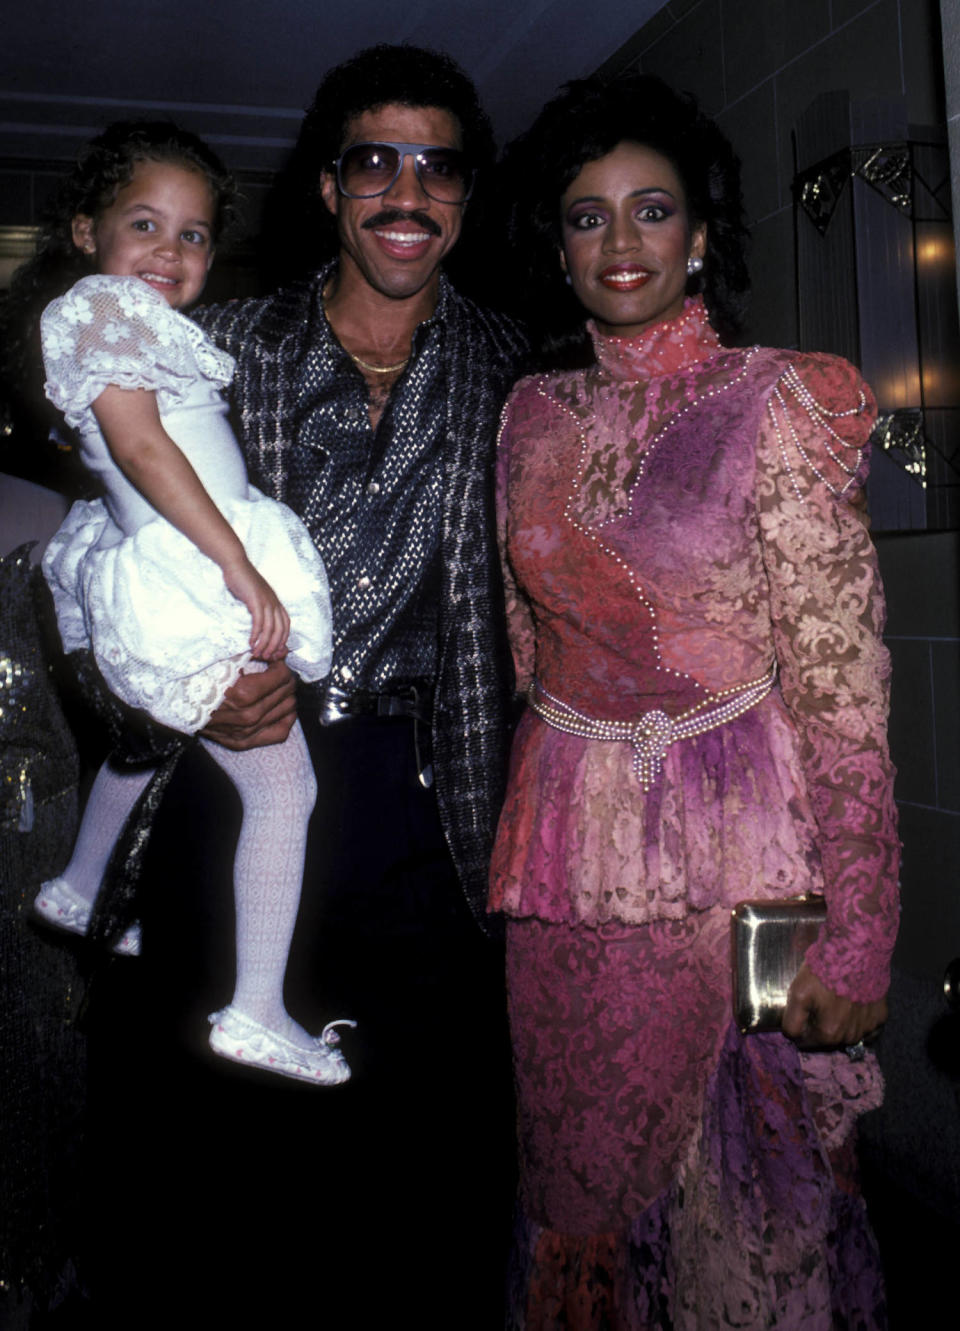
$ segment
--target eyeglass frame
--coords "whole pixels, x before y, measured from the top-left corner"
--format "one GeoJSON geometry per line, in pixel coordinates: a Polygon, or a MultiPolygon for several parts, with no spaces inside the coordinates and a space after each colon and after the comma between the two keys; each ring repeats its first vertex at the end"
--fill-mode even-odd
{"type": "Polygon", "coordinates": [[[405,143],[382,140],[370,140],[349,144],[331,164],[335,175],[338,189],[343,197],[356,199],[377,198],[388,192],[400,177],[406,159],[412,156],[418,183],[426,195],[435,202],[456,206],[464,205],[471,198],[476,181],[477,169],[471,165],[469,187],[463,198],[455,201],[436,198],[424,184],[420,174],[419,154],[428,151],[456,152],[465,157],[463,150],[449,145],[405,143]],[[390,147],[398,153],[398,164],[394,176],[385,187],[374,194],[354,194],[344,188],[341,175],[341,164],[345,156],[354,149],[366,147],[390,147]]]}

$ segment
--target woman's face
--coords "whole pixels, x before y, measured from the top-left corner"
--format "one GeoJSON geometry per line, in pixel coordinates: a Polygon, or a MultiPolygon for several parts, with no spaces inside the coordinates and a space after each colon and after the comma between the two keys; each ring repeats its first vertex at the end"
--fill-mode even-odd
{"type": "Polygon", "coordinates": [[[657,151],[626,140],[605,156],[584,165],[561,199],[562,264],[570,278],[574,292],[604,334],[628,337],[683,312],[688,259],[705,255],[705,225],[690,222],[683,185],[673,165],[657,151]]]}

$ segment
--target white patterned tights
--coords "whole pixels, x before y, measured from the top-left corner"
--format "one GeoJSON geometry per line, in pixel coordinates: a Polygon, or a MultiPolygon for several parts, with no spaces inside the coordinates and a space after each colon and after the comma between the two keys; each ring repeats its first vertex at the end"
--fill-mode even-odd
{"type": "Polygon", "coordinates": [[[236,1008],[295,1043],[310,1043],[310,1037],[285,1011],[282,991],[288,953],[299,906],[308,821],[316,798],[316,781],[302,730],[298,721],[284,743],[236,753],[203,739],[203,746],[235,784],[243,802],[243,820],[233,865],[236,914],[237,978],[232,1003],[236,1008]]]}
{"type": "MultiPolygon", "coordinates": [[[[297,1044],[310,1043],[310,1037],[287,1013],[283,1003],[283,980],[300,898],[307,827],[316,796],[315,778],[301,727],[297,722],[285,743],[236,753],[203,739],[200,743],[233,782],[243,802],[243,819],[234,862],[236,923],[237,975],[233,1004],[247,1015],[297,1044]]],[[[104,764],[94,782],[71,860],[62,876],[79,895],[92,904],[98,890],[114,845],[133,806],[152,775],[152,771],[120,772],[104,764]]]]}

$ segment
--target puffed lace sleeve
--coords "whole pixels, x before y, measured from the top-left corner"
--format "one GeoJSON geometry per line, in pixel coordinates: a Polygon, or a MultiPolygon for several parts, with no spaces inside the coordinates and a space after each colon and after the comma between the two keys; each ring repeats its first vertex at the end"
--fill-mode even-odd
{"type": "Polygon", "coordinates": [[[806,961],[831,990],[859,1002],[879,999],[888,988],[890,959],[897,930],[899,846],[887,736],[890,660],[881,638],[886,613],[875,553],[868,534],[862,492],[867,466],[867,439],[875,414],[873,400],[854,367],[830,355],[798,355],[779,379],[767,403],[759,447],[758,508],[783,696],[800,735],[802,762],[818,828],[827,903],[827,925],[806,961]]]}
{"type": "Polygon", "coordinates": [[[169,306],[162,296],[137,278],[95,275],[84,278],[45,309],[41,321],[41,337],[46,377],[46,394],[74,429],[81,426],[91,405],[107,386],[157,391],[160,411],[169,410],[180,402],[199,374],[221,389],[230,383],[234,361],[211,343],[201,329],[169,306]]]}
{"type": "Polygon", "coordinates": [[[535,662],[535,628],[529,604],[517,585],[509,555],[510,525],[510,495],[512,474],[522,462],[513,448],[515,429],[516,398],[524,386],[518,385],[508,399],[503,410],[498,438],[496,465],[496,493],[497,537],[504,582],[508,634],[514,662],[518,693],[525,693],[533,679],[535,662]]]}

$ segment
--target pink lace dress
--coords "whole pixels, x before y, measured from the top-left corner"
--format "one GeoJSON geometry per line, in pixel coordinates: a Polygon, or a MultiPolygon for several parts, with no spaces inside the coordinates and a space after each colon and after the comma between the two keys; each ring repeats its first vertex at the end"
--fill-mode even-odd
{"type": "Polygon", "coordinates": [[[519,727],[492,869],[491,906],[508,914],[508,983],[519,1101],[521,1192],[509,1325],[527,1328],[829,1328],[882,1326],[883,1300],[874,1248],[851,1176],[855,1117],[879,1103],[882,1083],[873,1057],[854,1064],[843,1054],[802,1054],[781,1035],[741,1037],[731,1023],[729,911],[740,900],[825,892],[828,924],[807,961],[829,988],[859,1001],[884,994],[895,932],[898,848],[885,730],[890,662],[881,641],[883,601],[860,498],[873,405],[854,368],[832,356],[721,348],[698,299],[681,316],[629,341],[596,337],[597,367],[522,381],[508,402],[498,456],[498,503],[511,633],[519,681],[553,723],[529,707],[519,727]],[[625,722],[660,713],[650,742],[585,737],[583,721],[625,722]]]}

